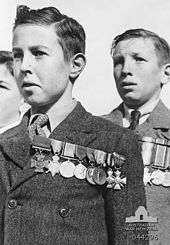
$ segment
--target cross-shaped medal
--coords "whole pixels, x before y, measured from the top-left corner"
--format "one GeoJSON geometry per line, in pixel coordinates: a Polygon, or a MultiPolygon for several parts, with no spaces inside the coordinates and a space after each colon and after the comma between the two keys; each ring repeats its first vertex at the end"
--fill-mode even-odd
{"type": "Polygon", "coordinates": [[[121,172],[118,170],[116,170],[114,174],[116,175],[113,175],[113,173],[112,169],[109,169],[107,172],[108,176],[107,179],[108,185],[107,183],[107,188],[114,188],[116,190],[120,190],[126,183],[126,177],[123,178],[119,175],[121,175],[121,172]]]}

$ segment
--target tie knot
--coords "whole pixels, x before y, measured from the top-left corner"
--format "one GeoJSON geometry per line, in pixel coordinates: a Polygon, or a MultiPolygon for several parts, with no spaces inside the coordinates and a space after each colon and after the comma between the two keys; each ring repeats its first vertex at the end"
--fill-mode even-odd
{"type": "Polygon", "coordinates": [[[46,114],[39,114],[36,118],[35,116],[35,120],[33,122],[29,127],[29,134],[31,139],[34,139],[32,138],[36,135],[39,135],[44,137],[46,136],[45,133],[42,128],[46,123],[47,125],[48,119],[48,115],[46,114]]]}
{"type": "Polygon", "coordinates": [[[48,121],[48,115],[46,114],[39,114],[35,120],[34,121],[32,125],[35,125],[41,127],[45,125],[48,121]]]}
{"type": "Polygon", "coordinates": [[[131,113],[131,123],[129,127],[130,129],[134,130],[139,123],[139,120],[141,115],[140,111],[136,110],[133,110],[131,113]]]}

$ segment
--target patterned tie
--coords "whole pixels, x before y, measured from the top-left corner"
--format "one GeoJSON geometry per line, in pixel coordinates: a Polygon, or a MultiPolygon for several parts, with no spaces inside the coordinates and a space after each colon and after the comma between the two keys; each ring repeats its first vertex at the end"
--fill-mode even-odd
{"type": "Polygon", "coordinates": [[[29,135],[32,140],[35,135],[39,135],[45,137],[46,137],[45,133],[42,128],[48,121],[48,115],[46,114],[39,114],[33,123],[29,126],[28,131],[29,129],[29,135]]]}
{"type": "Polygon", "coordinates": [[[129,129],[134,130],[135,130],[137,125],[139,125],[139,119],[141,115],[140,111],[136,110],[133,110],[131,113],[131,122],[129,128],[129,129]]]}

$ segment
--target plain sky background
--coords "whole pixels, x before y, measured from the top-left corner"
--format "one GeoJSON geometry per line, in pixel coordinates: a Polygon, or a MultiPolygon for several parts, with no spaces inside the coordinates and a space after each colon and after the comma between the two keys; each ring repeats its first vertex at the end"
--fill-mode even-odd
{"type": "MultiPolygon", "coordinates": [[[[87,37],[87,44],[86,48],[87,64],[85,69],[76,82],[74,89],[74,97],[81,101],[87,110],[97,115],[107,113],[119,104],[121,100],[116,90],[113,77],[112,66],[112,61],[110,55],[110,49],[112,38],[128,29],[135,28],[144,28],[155,32],[164,38],[170,43],[170,0],[96,0],[12,0],[0,0],[0,50],[11,50],[12,28],[14,22],[16,7],[19,4],[27,5],[32,8],[39,8],[47,6],[53,6],[57,8],[62,12],[78,20],[84,27],[87,37]]],[[[164,88],[161,96],[165,104],[170,108],[170,82],[164,88]]]]}

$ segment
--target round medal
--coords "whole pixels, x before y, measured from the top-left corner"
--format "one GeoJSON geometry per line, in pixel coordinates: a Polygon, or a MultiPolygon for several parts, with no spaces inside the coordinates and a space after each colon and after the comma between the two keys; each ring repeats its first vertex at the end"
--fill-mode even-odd
{"type": "Polygon", "coordinates": [[[75,168],[74,173],[75,177],[79,179],[85,179],[86,175],[87,168],[82,164],[80,162],[75,168]]]}
{"type": "Polygon", "coordinates": [[[95,182],[93,180],[93,173],[95,169],[95,167],[88,167],[86,173],[86,178],[89,183],[95,185],[95,182]]]}
{"type": "Polygon", "coordinates": [[[154,185],[161,185],[163,183],[165,174],[164,172],[160,170],[157,170],[155,171],[151,174],[152,182],[154,185]]]}
{"type": "Polygon", "coordinates": [[[59,168],[60,172],[61,175],[66,178],[69,178],[74,176],[75,164],[68,160],[62,163],[61,164],[59,168]]]}
{"type": "Polygon", "coordinates": [[[151,179],[152,179],[150,171],[149,173],[149,168],[147,167],[145,167],[144,170],[143,180],[145,187],[148,183],[151,184],[151,179]]]}
{"type": "Polygon", "coordinates": [[[163,181],[162,185],[165,187],[169,187],[170,185],[170,172],[165,172],[164,180],[163,181]]]}
{"type": "Polygon", "coordinates": [[[105,184],[107,177],[105,171],[101,168],[95,168],[93,174],[93,179],[96,184],[101,185],[105,184]]]}

